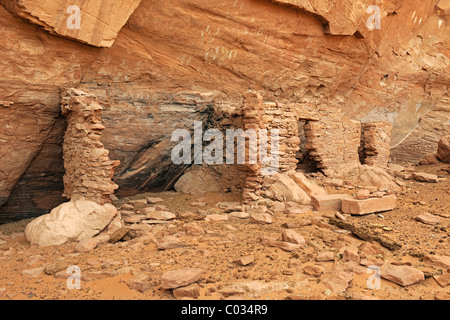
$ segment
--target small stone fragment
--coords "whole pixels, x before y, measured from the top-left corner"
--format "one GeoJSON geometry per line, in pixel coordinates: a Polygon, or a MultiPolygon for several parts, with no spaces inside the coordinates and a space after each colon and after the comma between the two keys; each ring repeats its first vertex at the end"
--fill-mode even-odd
{"type": "Polygon", "coordinates": [[[218,223],[219,222],[223,222],[228,220],[228,216],[227,215],[211,214],[212,215],[208,215],[205,219],[205,221],[210,222],[218,223]]]}
{"type": "Polygon", "coordinates": [[[252,214],[250,218],[253,223],[264,224],[269,224],[273,223],[273,220],[271,215],[269,214],[252,214]]]}
{"type": "Polygon", "coordinates": [[[422,214],[421,214],[416,217],[416,220],[421,222],[425,224],[431,225],[435,225],[439,224],[441,219],[436,216],[432,214],[426,213],[422,214]]]}
{"type": "Polygon", "coordinates": [[[185,298],[192,299],[197,299],[200,295],[200,286],[196,283],[183,287],[178,288],[173,290],[173,295],[174,293],[175,298],[180,299],[187,299],[185,298]]]}
{"type": "Polygon", "coordinates": [[[200,280],[204,274],[204,270],[200,269],[192,268],[185,269],[180,269],[167,272],[161,276],[161,287],[164,289],[174,289],[187,286],[200,280]]]}
{"type": "Polygon", "coordinates": [[[254,256],[252,255],[247,255],[240,258],[241,259],[236,260],[236,264],[237,263],[242,266],[246,266],[253,263],[254,261],[254,256]]]}
{"type": "Polygon", "coordinates": [[[328,251],[324,252],[322,252],[317,255],[316,257],[316,261],[319,262],[323,262],[334,261],[335,256],[334,252],[328,251]]]}
{"type": "Polygon", "coordinates": [[[317,277],[321,276],[324,273],[325,269],[324,267],[317,265],[308,265],[303,269],[304,273],[317,277]]]}
{"type": "Polygon", "coordinates": [[[412,174],[412,178],[417,181],[421,182],[432,183],[437,183],[438,181],[438,176],[435,175],[422,172],[413,172],[412,174]]]}
{"type": "Polygon", "coordinates": [[[289,229],[285,229],[287,230],[283,230],[282,235],[282,240],[287,242],[303,246],[306,245],[306,242],[303,236],[299,234],[293,230],[289,229]]]}
{"type": "Polygon", "coordinates": [[[410,266],[398,266],[391,264],[385,263],[380,268],[380,276],[385,279],[393,282],[405,287],[416,283],[424,280],[425,277],[423,272],[410,266]]]}

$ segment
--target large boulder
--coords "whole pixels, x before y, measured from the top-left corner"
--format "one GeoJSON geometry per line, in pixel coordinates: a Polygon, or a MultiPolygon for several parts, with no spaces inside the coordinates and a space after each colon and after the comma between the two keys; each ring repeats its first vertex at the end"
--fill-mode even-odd
{"type": "Polygon", "coordinates": [[[117,209],[111,204],[100,205],[93,201],[83,200],[71,200],[70,202],[66,202],[52,210],[50,214],[44,215],[32,221],[26,228],[25,233],[28,240],[33,244],[37,244],[41,246],[61,245],[70,241],[78,241],[95,236],[105,229],[118,214],[117,209]]]}
{"type": "Polygon", "coordinates": [[[361,165],[354,167],[350,168],[338,174],[339,178],[345,179],[346,181],[354,184],[359,186],[368,187],[375,186],[381,190],[386,189],[390,190],[394,192],[399,192],[403,189],[399,184],[396,179],[389,174],[382,168],[365,165],[361,165]]]}
{"type": "Polygon", "coordinates": [[[297,172],[293,171],[294,172],[289,172],[290,176],[309,196],[322,195],[326,195],[328,194],[326,190],[320,186],[314,181],[309,179],[301,172],[297,172]]]}
{"type": "Polygon", "coordinates": [[[219,192],[223,191],[220,184],[218,177],[208,170],[204,168],[196,168],[186,173],[175,183],[174,187],[177,192],[186,193],[186,194],[195,193],[219,192]]]}
{"type": "Polygon", "coordinates": [[[265,195],[274,200],[283,201],[292,201],[297,203],[307,205],[311,203],[311,199],[307,192],[302,189],[289,175],[288,173],[284,173],[278,175],[275,182],[271,185],[265,195]]]}
{"type": "Polygon", "coordinates": [[[441,138],[438,144],[438,148],[437,155],[439,159],[445,163],[450,163],[450,135],[448,135],[441,138]]]}

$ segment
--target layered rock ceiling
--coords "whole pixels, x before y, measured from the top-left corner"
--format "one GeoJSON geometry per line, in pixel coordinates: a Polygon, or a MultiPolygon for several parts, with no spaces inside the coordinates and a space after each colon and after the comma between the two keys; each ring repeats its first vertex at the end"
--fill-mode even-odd
{"type": "Polygon", "coordinates": [[[0,222],[40,215],[62,203],[64,168],[62,154],[62,143],[67,124],[60,110],[60,89],[77,88],[95,96],[103,108],[103,142],[111,160],[121,160],[114,178],[119,194],[168,189],[185,167],[173,165],[170,158],[172,132],[176,129],[193,129],[193,121],[203,121],[205,125],[223,128],[242,127],[243,94],[249,90],[263,92],[264,100],[277,102],[294,110],[306,106],[327,106],[340,109],[347,118],[365,123],[387,121],[392,123],[391,160],[399,162],[417,162],[424,154],[435,152],[440,136],[450,133],[449,57],[450,41],[449,0],[392,0],[380,1],[276,0],[192,0],[52,1],[0,0],[0,75],[0,222]],[[366,23],[372,13],[366,11],[371,4],[381,8],[381,29],[370,30],[366,23]],[[81,9],[77,20],[77,10],[67,10],[72,4],[81,9]]]}

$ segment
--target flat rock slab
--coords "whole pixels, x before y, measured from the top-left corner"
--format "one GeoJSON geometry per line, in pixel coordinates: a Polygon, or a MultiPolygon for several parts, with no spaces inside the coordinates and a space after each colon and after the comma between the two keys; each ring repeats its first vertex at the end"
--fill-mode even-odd
{"type": "Polygon", "coordinates": [[[296,251],[300,250],[302,246],[295,244],[283,241],[276,240],[271,238],[263,237],[260,238],[262,244],[266,246],[275,247],[282,249],[283,251],[290,252],[296,251]]]}
{"type": "Polygon", "coordinates": [[[383,264],[380,268],[380,276],[385,279],[391,281],[404,287],[411,285],[424,280],[425,277],[423,272],[411,266],[405,266],[407,265],[400,266],[389,264],[383,264]]]}
{"type": "Polygon", "coordinates": [[[200,295],[200,291],[201,287],[197,284],[195,283],[185,287],[181,287],[173,290],[174,297],[180,300],[185,298],[192,299],[197,299],[200,295]]]}
{"type": "Polygon", "coordinates": [[[315,211],[324,211],[331,210],[340,211],[342,206],[342,202],[345,198],[346,199],[350,200],[354,198],[350,195],[346,194],[334,194],[330,195],[316,195],[311,197],[311,203],[315,211]]]}
{"type": "Polygon", "coordinates": [[[434,276],[434,278],[439,285],[443,287],[450,285],[450,273],[445,273],[445,274],[434,276]]]}
{"type": "Polygon", "coordinates": [[[436,225],[440,223],[440,218],[432,214],[426,213],[422,214],[421,214],[416,217],[416,220],[421,222],[425,224],[432,225],[436,225]]]}
{"type": "Polygon", "coordinates": [[[164,289],[174,289],[187,286],[200,280],[204,274],[204,270],[195,268],[188,268],[184,269],[180,269],[172,271],[167,272],[161,276],[161,287],[164,289]]]}
{"type": "Polygon", "coordinates": [[[116,243],[122,239],[123,239],[126,234],[130,231],[130,228],[126,227],[124,227],[115,231],[110,237],[110,238],[109,242],[114,244],[115,243],[116,243]]]}
{"type": "Polygon", "coordinates": [[[130,204],[134,207],[139,206],[146,205],[148,204],[146,199],[139,199],[137,200],[133,200],[129,201],[129,205],[130,204]]]}
{"type": "Polygon", "coordinates": [[[424,262],[427,262],[432,264],[438,266],[446,268],[450,268],[450,256],[444,256],[432,255],[428,255],[424,258],[424,262]]]}
{"type": "Polygon", "coordinates": [[[236,263],[242,266],[246,266],[253,263],[255,259],[253,255],[246,255],[248,256],[244,256],[239,259],[235,261],[236,263]]]}
{"type": "Polygon", "coordinates": [[[149,204],[154,204],[164,202],[165,200],[161,198],[157,198],[147,197],[146,199],[149,204]]]}
{"type": "Polygon", "coordinates": [[[303,236],[299,234],[295,231],[290,229],[285,229],[287,230],[283,230],[282,235],[282,239],[283,241],[303,246],[306,245],[306,242],[303,236]]]}
{"type": "Polygon", "coordinates": [[[223,222],[228,220],[228,216],[224,215],[214,214],[210,214],[212,215],[208,215],[205,219],[205,221],[210,222],[223,222]]]}
{"type": "Polygon", "coordinates": [[[412,173],[412,178],[417,181],[422,182],[432,183],[436,183],[439,181],[438,176],[432,174],[428,174],[423,172],[416,172],[412,173]]]}
{"type": "Polygon", "coordinates": [[[250,218],[253,223],[264,224],[269,224],[273,223],[273,219],[271,215],[269,214],[252,214],[250,218]]]}
{"type": "Polygon", "coordinates": [[[230,215],[231,216],[241,219],[246,219],[250,217],[250,216],[247,212],[243,212],[233,211],[235,212],[231,212],[230,215]]]}
{"type": "Polygon", "coordinates": [[[329,289],[333,292],[336,293],[344,292],[348,288],[350,284],[353,280],[353,274],[342,270],[333,270],[329,275],[328,273],[325,279],[323,279],[323,284],[329,289]]]}
{"type": "Polygon", "coordinates": [[[387,211],[395,209],[397,202],[397,198],[394,194],[380,198],[372,198],[364,200],[350,199],[343,199],[342,204],[342,212],[354,215],[363,215],[380,212],[387,211]]]}
{"type": "Polygon", "coordinates": [[[158,220],[163,221],[172,220],[176,218],[176,216],[174,213],[166,211],[154,211],[147,214],[147,218],[151,220],[158,220]]]}
{"type": "Polygon", "coordinates": [[[326,251],[328,252],[323,252],[319,253],[316,257],[316,261],[319,262],[323,262],[334,261],[335,257],[335,253],[330,251],[326,251]]]}

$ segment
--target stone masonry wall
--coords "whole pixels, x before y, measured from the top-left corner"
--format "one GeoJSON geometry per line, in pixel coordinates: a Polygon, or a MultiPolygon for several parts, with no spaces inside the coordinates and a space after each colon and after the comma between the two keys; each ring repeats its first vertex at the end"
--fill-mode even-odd
{"type": "Polygon", "coordinates": [[[108,156],[110,152],[105,149],[101,141],[102,132],[105,128],[102,124],[101,118],[102,112],[102,106],[96,102],[95,97],[77,89],[66,89],[61,94],[62,105],[61,109],[66,118],[68,124],[63,143],[64,167],[66,172],[64,178],[64,196],[68,198],[77,200],[81,198],[94,201],[102,205],[111,201],[109,196],[119,187],[112,180],[115,169],[120,163],[120,161],[111,161],[108,156]]]}
{"type": "MultiPolygon", "coordinates": [[[[253,202],[258,200],[261,193],[262,183],[263,177],[261,173],[261,164],[259,160],[259,154],[258,150],[259,142],[257,137],[256,146],[256,150],[252,148],[250,143],[246,142],[245,154],[246,154],[245,164],[243,167],[246,174],[246,179],[242,196],[242,202],[245,204],[253,202]],[[249,155],[257,156],[257,164],[249,164],[249,155]]],[[[264,111],[263,100],[261,94],[253,91],[249,91],[244,94],[243,118],[244,126],[244,131],[255,130],[257,134],[260,130],[265,128],[263,119],[264,111]]]]}
{"type": "Polygon", "coordinates": [[[364,123],[363,127],[364,152],[365,156],[364,163],[373,166],[377,166],[382,168],[386,168],[390,157],[390,152],[391,138],[393,126],[391,122],[372,122],[370,123],[364,123]]]}

